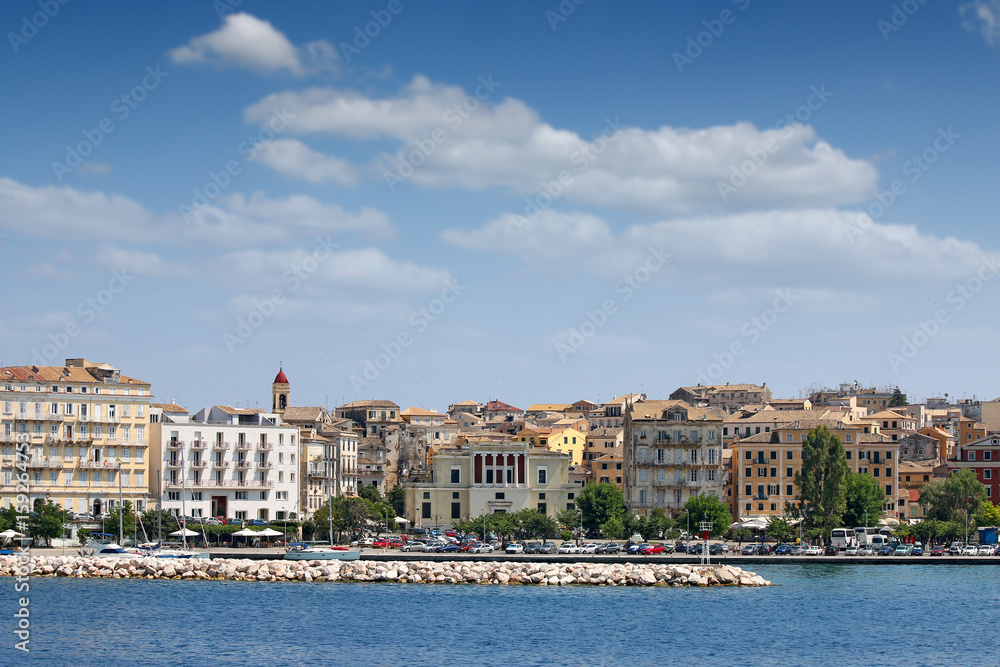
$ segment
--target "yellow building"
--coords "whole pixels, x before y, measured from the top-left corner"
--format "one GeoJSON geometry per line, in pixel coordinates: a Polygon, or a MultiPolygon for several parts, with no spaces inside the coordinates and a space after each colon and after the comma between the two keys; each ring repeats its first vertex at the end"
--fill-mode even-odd
{"type": "Polygon", "coordinates": [[[575,428],[564,428],[564,429],[553,431],[547,438],[548,447],[554,451],[569,454],[571,458],[571,463],[577,465],[585,465],[585,460],[586,444],[587,434],[575,428]]]}
{"type": "Polygon", "coordinates": [[[19,366],[0,368],[0,412],[2,452],[2,472],[0,494],[4,508],[13,505],[18,494],[16,478],[18,461],[26,462],[28,477],[28,498],[33,505],[48,499],[69,511],[99,515],[118,503],[120,482],[123,500],[130,500],[138,510],[145,510],[149,501],[149,432],[150,384],[124,375],[108,364],[97,364],[84,359],[67,359],[65,366],[19,366]]]}

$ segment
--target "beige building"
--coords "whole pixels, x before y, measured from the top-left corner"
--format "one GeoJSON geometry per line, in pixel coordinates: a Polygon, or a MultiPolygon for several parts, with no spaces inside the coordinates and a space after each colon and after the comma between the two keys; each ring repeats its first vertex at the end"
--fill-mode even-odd
{"type": "Polygon", "coordinates": [[[18,461],[26,463],[28,478],[28,499],[33,504],[48,499],[69,511],[101,514],[118,503],[120,483],[123,500],[130,500],[136,509],[146,510],[149,500],[149,432],[150,384],[124,375],[109,364],[91,362],[85,359],[67,359],[64,366],[19,366],[0,368],[0,438],[2,457],[0,468],[0,497],[5,508],[16,504],[18,461]],[[23,442],[28,448],[15,448],[23,442]]]}
{"type": "Polygon", "coordinates": [[[680,512],[689,498],[696,495],[710,494],[723,498],[722,453],[722,427],[725,414],[720,408],[695,407],[682,400],[642,400],[631,405],[625,413],[623,464],[624,469],[623,492],[626,506],[629,511],[645,515],[656,507],[675,514],[680,512]]]}
{"type": "Polygon", "coordinates": [[[701,385],[681,387],[672,393],[669,398],[673,400],[682,400],[693,406],[719,408],[729,412],[737,410],[747,405],[758,405],[768,403],[772,397],[771,391],[765,383],[761,385],[749,384],[728,384],[722,385],[701,385]]]}
{"type": "Polygon", "coordinates": [[[811,429],[824,425],[843,442],[848,466],[852,472],[871,473],[884,489],[886,500],[883,510],[886,516],[895,517],[897,510],[897,494],[899,487],[900,444],[879,433],[876,425],[861,421],[851,422],[835,419],[800,419],[780,425],[775,429],[735,441],[732,447],[732,465],[734,504],[739,517],[782,516],[786,515],[786,506],[798,506],[798,490],[794,476],[802,470],[802,442],[811,429]]]}
{"type": "Polygon", "coordinates": [[[453,446],[439,449],[433,456],[430,480],[405,485],[406,517],[417,527],[445,527],[457,522],[487,513],[514,512],[527,508],[534,508],[554,517],[559,510],[575,508],[574,498],[580,487],[571,483],[569,456],[517,440],[486,437],[461,439],[453,446]]]}

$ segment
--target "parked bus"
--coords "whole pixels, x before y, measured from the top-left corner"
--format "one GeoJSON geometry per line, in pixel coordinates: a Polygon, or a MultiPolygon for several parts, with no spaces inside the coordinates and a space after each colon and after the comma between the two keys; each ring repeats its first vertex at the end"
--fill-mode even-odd
{"type": "Polygon", "coordinates": [[[830,544],[838,549],[842,551],[853,545],[857,544],[857,535],[854,529],[848,528],[836,528],[831,531],[830,544]]]}

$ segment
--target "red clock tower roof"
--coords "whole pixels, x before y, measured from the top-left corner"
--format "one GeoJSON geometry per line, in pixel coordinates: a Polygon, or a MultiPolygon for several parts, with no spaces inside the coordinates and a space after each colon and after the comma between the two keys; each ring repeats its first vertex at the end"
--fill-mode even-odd
{"type": "Polygon", "coordinates": [[[273,384],[288,384],[288,380],[282,369],[279,369],[279,373],[275,377],[273,384]]]}

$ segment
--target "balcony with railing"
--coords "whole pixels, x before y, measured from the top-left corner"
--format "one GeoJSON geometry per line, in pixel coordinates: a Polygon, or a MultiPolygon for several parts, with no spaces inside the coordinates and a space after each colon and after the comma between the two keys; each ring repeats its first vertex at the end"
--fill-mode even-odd
{"type": "Polygon", "coordinates": [[[246,442],[241,442],[236,444],[235,449],[238,451],[250,451],[252,447],[250,443],[246,442]]]}
{"type": "Polygon", "coordinates": [[[164,463],[164,467],[174,469],[180,469],[183,465],[183,460],[179,458],[175,459],[169,459],[164,463]]]}
{"type": "Polygon", "coordinates": [[[270,442],[257,443],[257,451],[267,452],[273,450],[273,446],[270,442]]]}
{"type": "Polygon", "coordinates": [[[190,467],[196,469],[205,469],[208,465],[208,461],[204,460],[195,460],[190,463],[190,467]]]}
{"type": "Polygon", "coordinates": [[[78,469],[117,469],[119,464],[115,461],[108,460],[98,461],[80,459],[77,465],[78,469]]]}
{"type": "Polygon", "coordinates": [[[190,446],[192,450],[203,450],[207,449],[208,445],[207,441],[201,440],[192,441],[190,446]]]}
{"type": "Polygon", "coordinates": [[[238,460],[234,462],[237,469],[248,469],[252,467],[253,463],[249,460],[238,460]]]}
{"type": "Polygon", "coordinates": [[[184,445],[184,441],[171,439],[167,443],[167,449],[180,450],[184,445]]]}
{"type": "Polygon", "coordinates": [[[272,467],[272,463],[264,461],[257,461],[256,464],[256,470],[270,470],[272,467]]]}
{"type": "Polygon", "coordinates": [[[212,467],[216,469],[222,469],[226,468],[227,464],[225,460],[221,459],[213,459],[212,463],[212,467]]]}
{"type": "Polygon", "coordinates": [[[307,470],[307,476],[311,477],[320,478],[325,478],[329,475],[327,471],[324,467],[310,466],[307,470]]]}
{"type": "Polygon", "coordinates": [[[63,465],[62,461],[57,458],[46,458],[32,457],[26,461],[22,459],[18,461],[18,465],[25,464],[27,468],[39,468],[62,469],[63,465]]]}
{"type": "Polygon", "coordinates": [[[229,442],[217,441],[212,444],[212,448],[215,450],[219,450],[221,451],[228,450],[230,446],[229,442]]]}

